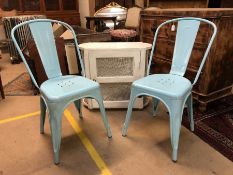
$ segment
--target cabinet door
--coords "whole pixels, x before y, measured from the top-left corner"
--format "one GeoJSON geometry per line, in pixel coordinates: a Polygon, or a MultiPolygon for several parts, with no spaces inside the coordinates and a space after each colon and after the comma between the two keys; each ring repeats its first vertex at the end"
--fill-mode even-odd
{"type": "Polygon", "coordinates": [[[77,10],[77,0],[62,0],[63,10],[67,11],[72,10],[77,10]]]}
{"type": "Polygon", "coordinates": [[[60,7],[59,0],[45,0],[45,5],[46,11],[59,11],[60,7]]]}
{"type": "Polygon", "coordinates": [[[41,10],[40,1],[41,0],[23,0],[22,7],[23,7],[23,11],[40,11],[41,10]]]}
{"type": "Polygon", "coordinates": [[[20,7],[19,0],[2,0],[4,1],[1,0],[0,4],[0,8],[2,8],[4,10],[11,10],[16,9],[18,12],[20,9],[20,7]]]}

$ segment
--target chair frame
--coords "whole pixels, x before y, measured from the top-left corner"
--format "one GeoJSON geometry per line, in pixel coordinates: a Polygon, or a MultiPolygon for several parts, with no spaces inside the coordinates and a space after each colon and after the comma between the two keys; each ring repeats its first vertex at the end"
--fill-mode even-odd
{"type": "MultiPolygon", "coordinates": [[[[45,19],[37,19],[33,20],[26,21],[17,25],[13,28],[11,32],[11,36],[16,48],[26,67],[34,84],[41,92],[40,101],[41,116],[40,117],[40,131],[42,135],[44,132],[44,125],[46,112],[46,108],[48,110],[50,126],[50,128],[52,135],[52,139],[54,155],[54,163],[59,165],[59,154],[61,139],[61,123],[64,109],[72,102],[74,102],[75,106],[79,112],[79,115],[82,120],[81,101],[82,98],[92,98],[96,99],[100,106],[100,110],[102,114],[102,119],[107,132],[108,137],[111,138],[112,136],[111,131],[104,107],[103,101],[98,83],[91,80],[85,78],[85,74],[84,66],[78,44],[77,38],[75,33],[72,27],[66,23],[57,20],[45,19]],[[81,76],[70,76],[72,75],[64,76],[62,75],[60,70],[57,54],[54,55],[53,49],[48,51],[51,51],[50,56],[56,57],[55,64],[57,64],[54,70],[49,70],[49,71],[45,69],[48,79],[39,87],[29,67],[17,41],[14,35],[15,31],[26,25],[28,25],[35,41],[39,37],[37,32],[42,33],[41,28],[32,23],[41,23],[40,27],[41,26],[45,26],[48,33],[53,33],[52,28],[52,23],[57,23],[62,25],[68,30],[70,30],[73,36],[74,40],[75,47],[78,54],[78,60],[81,66],[81,76]],[[91,82],[89,88],[85,90],[81,90],[79,94],[65,96],[65,93],[61,98],[62,100],[59,99],[59,96],[55,97],[47,95],[40,90],[43,84],[52,80],[58,82],[58,86],[60,82],[61,84],[65,77],[71,78],[78,77],[83,77],[80,81],[84,80],[87,82],[91,82]],[[95,85],[94,88],[90,86],[95,85]],[[51,28],[49,27],[51,23],[51,28]]],[[[44,56],[43,49],[45,48],[39,48],[43,51],[39,52],[41,59],[46,59],[46,57],[42,58],[44,56]]],[[[47,42],[49,42],[49,39],[54,39],[54,35],[52,36],[47,36],[47,42]]],[[[40,43],[36,43],[37,49],[44,40],[38,41],[40,43]]],[[[51,89],[51,86],[45,86],[51,89]]],[[[51,45],[54,46],[56,49],[56,45],[51,45]]]]}
{"type": "MultiPolygon", "coordinates": [[[[180,72],[173,69],[173,61],[172,64],[171,70],[169,74],[181,77],[185,81],[190,83],[190,90],[186,89],[187,93],[183,96],[178,98],[174,98],[164,97],[164,95],[157,91],[152,89],[147,91],[144,86],[150,87],[142,83],[140,88],[137,83],[133,83],[131,89],[131,93],[130,100],[125,120],[122,130],[122,136],[126,136],[129,123],[131,116],[133,104],[137,96],[152,96],[152,110],[153,116],[155,116],[159,101],[162,101],[168,110],[170,117],[170,130],[172,149],[172,160],[177,162],[177,155],[179,138],[183,111],[185,104],[186,104],[188,108],[188,115],[190,122],[190,127],[193,132],[194,130],[194,126],[192,100],[192,88],[196,83],[200,75],[202,69],[206,60],[211,46],[213,42],[216,35],[217,31],[216,25],[212,22],[205,19],[190,17],[186,17],[184,18],[178,18],[166,21],[159,25],[155,33],[151,52],[147,71],[147,75],[145,78],[149,76],[151,64],[153,58],[153,54],[155,53],[156,42],[160,29],[165,25],[169,23],[179,22],[183,20],[187,20],[199,22],[190,26],[197,30],[193,42],[192,49],[188,55],[182,55],[186,57],[187,64],[185,61],[184,69],[182,68],[180,72]],[[213,32],[201,62],[195,78],[192,84],[188,79],[183,76],[187,69],[188,61],[190,60],[190,56],[192,52],[197,33],[200,29],[200,23],[202,22],[206,23],[213,27],[213,32]]],[[[174,49],[173,60],[175,55],[176,56],[174,49]]],[[[164,74],[156,74],[159,76],[164,74]]],[[[134,82],[140,81],[139,79],[134,82]]],[[[144,78],[140,79],[143,80],[144,78]]],[[[176,36],[177,38],[177,33],[176,36]]]]}

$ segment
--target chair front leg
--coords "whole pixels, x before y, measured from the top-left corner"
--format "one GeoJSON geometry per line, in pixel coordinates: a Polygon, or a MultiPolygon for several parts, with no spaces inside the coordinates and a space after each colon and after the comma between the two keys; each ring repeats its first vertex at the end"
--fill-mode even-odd
{"type": "Polygon", "coordinates": [[[108,119],[106,116],[106,113],[105,108],[103,103],[103,99],[99,88],[93,91],[92,92],[92,93],[90,97],[94,98],[97,102],[98,102],[101,113],[102,118],[105,128],[106,128],[108,137],[111,138],[112,136],[112,134],[108,119]]]}
{"type": "Polygon", "coordinates": [[[59,159],[59,155],[61,140],[61,126],[63,111],[64,104],[56,103],[48,103],[49,116],[50,126],[51,133],[52,137],[53,148],[54,154],[54,162],[55,164],[59,164],[60,163],[59,159]]]}
{"type": "Polygon", "coordinates": [[[168,106],[170,106],[170,133],[172,148],[172,159],[173,161],[177,161],[177,156],[179,140],[181,125],[183,110],[183,105],[182,101],[178,100],[175,100],[171,103],[173,104],[168,106]]]}

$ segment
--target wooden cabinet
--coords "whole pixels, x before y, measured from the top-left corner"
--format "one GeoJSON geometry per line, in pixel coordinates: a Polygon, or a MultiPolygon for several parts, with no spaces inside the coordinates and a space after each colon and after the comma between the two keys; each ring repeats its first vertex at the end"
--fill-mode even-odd
{"type": "Polygon", "coordinates": [[[153,7],[166,8],[198,8],[207,7],[208,0],[188,0],[190,1],[184,0],[147,0],[147,6],[153,7]]]}
{"type": "Polygon", "coordinates": [[[188,0],[145,0],[147,4],[147,7],[152,6],[152,7],[169,8],[206,8],[204,7],[213,8],[228,8],[233,7],[233,1],[231,0],[192,0],[186,1],[188,0]]]}
{"type": "Polygon", "coordinates": [[[71,25],[80,25],[80,17],[78,4],[78,0],[3,0],[3,9],[8,10],[12,9],[16,9],[17,10],[19,15],[40,14],[46,15],[47,18],[55,19],[63,21],[68,23],[71,25]]]}
{"type": "MultiPolygon", "coordinates": [[[[131,87],[131,83],[136,80],[145,76],[147,56],[147,50],[151,49],[151,44],[144,43],[138,42],[103,42],[101,43],[96,42],[92,43],[84,43],[79,45],[80,49],[83,51],[83,55],[85,67],[86,77],[98,82],[99,82],[104,101],[105,108],[127,108],[130,97],[131,87]]],[[[134,108],[142,109],[144,106],[144,98],[140,97],[142,98],[137,98],[134,104],[134,108]]],[[[98,108],[99,106],[95,100],[88,100],[88,108],[98,108]]]]}
{"type": "MultiPolygon", "coordinates": [[[[142,11],[141,16],[141,41],[151,43],[153,39],[156,28],[163,22],[170,19],[180,17],[191,17],[189,16],[204,18],[214,22],[217,25],[218,31],[217,35],[208,56],[207,60],[197,84],[193,90],[193,95],[200,105],[200,109],[205,110],[207,104],[220,98],[231,94],[231,90],[233,83],[232,69],[233,61],[233,36],[231,35],[233,26],[233,9],[218,9],[194,8],[192,9],[179,9],[149,10],[142,11]]],[[[156,73],[169,72],[172,58],[175,39],[175,32],[171,30],[171,26],[167,26],[165,29],[164,27],[158,37],[156,49],[156,53],[154,55],[153,63],[151,73],[156,73]]],[[[191,57],[186,76],[193,79],[205,50],[207,46],[208,41],[211,31],[208,25],[201,25],[197,37],[191,57]]]]}

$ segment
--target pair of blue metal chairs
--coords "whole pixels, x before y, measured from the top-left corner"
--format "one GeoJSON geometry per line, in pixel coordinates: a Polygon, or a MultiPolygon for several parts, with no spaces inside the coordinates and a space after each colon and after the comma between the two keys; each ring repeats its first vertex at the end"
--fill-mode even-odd
{"type": "MultiPolygon", "coordinates": [[[[12,39],[29,73],[34,84],[40,91],[40,105],[41,109],[40,132],[44,134],[44,126],[46,111],[48,109],[50,126],[51,130],[55,164],[59,164],[59,154],[61,139],[61,122],[64,109],[73,101],[75,105],[82,119],[81,104],[81,98],[95,98],[99,104],[102,115],[103,122],[106,129],[108,137],[112,137],[111,131],[104,107],[99,84],[89,79],[85,78],[85,72],[83,63],[75,33],[71,26],[61,21],[46,19],[37,19],[24,22],[14,27],[11,32],[12,39]],[[60,69],[56,47],[52,27],[52,23],[57,23],[62,25],[73,33],[75,46],[82,71],[82,76],[69,75],[63,76],[60,69]],[[45,70],[48,77],[48,79],[39,87],[26,60],[16,39],[16,30],[26,29],[30,28],[30,32],[35,42],[45,70]]],[[[216,26],[211,22],[207,20],[198,18],[178,18],[162,23],[157,29],[154,39],[147,72],[147,76],[139,80],[137,80],[132,84],[131,95],[125,122],[122,131],[122,135],[125,136],[127,131],[132,111],[134,100],[139,96],[144,95],[153,97],[153,110],[154,116],[159,101],[163,102],[169,110],[170,118],[171,141],[173,150],[172,155],[172,159],[176,162],[181,122],[184,105],[187,103],[191,129],[194,130],[192,99],[191,91],[199,76],[202,68],[207,57],[210,47],[216,34],[216,26]],[[150,67],[153,56],[155,50],[156,40],[160,28],[166,24],[178,22],[176,41],[173,60],[171,70],[169,74],[163,74],[149,75],[150,67]],[[204,22],[213,27],[213,33],[201,63],[195,79],[193,83],[183,77],[186,70],[189,58],[193,47],[197,32],[199,28],[200,22],[204,22]]]]}

